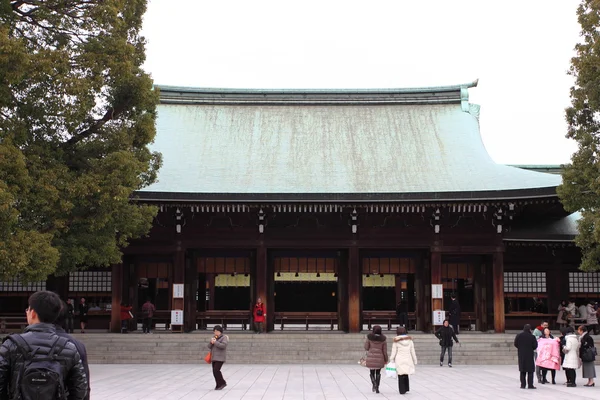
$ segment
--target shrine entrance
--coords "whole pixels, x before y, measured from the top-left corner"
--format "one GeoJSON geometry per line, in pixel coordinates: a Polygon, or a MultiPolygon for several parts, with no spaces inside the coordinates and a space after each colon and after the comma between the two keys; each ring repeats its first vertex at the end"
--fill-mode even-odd
{"type": "Polygon", "coordinates": [[[270,253],[273,275],[273,289],[272,294],[275,313],[274,312],[273,326],[274,330],[285,330],[300,329],[305,330],[326,329],[330,330],[339,329],[340,325],[339,317],[340,313],[340,283],[338,277],[338,273],[340,266],[339,253],[335,251],[319,251],[275,250],[270,253]]]}

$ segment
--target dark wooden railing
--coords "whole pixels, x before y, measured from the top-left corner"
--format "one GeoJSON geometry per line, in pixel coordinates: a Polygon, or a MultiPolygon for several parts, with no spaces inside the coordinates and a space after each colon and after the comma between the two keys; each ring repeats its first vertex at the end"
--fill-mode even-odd
{"type": "Polygon", "coordinates": [[[24,313],[7,313],[0,315],[0,333],[6,333],[9,331],[21,331],[28,325],[26,317],[24,313]]]}
{"type": "Polygon", "coordinates": [[[226,330],[229,324],[240,324],[242,330],[247,330],[248,325],[251,323],[251,314],[249,311],[241,310],[212,310],[210,311],[196,312],[196,319],[199,329],[208,329],[210,325],[220,325],[226,330]]]}
{"type": "MultiPolygon", "coordinates": [[[[368,326],[368,330],[371,330],[373,325],[380,325],[387,326],[387,330],[392,330],[392,326],[398,326],[399,320],[397,315],[395,311],[391,310],[392,311],[363,311],[363,323],[366,323],[368,326]]],[[[408,312],[408,329],[416,329],[416,314],[413,312],[408,312]]]]}
{"type": "Polygon", "coordinates": [[[338,321],[338,312],[275,312],[275,325],[279,324],[282,331],[286,324],[301,324],[305,325],[305,330],[309,330],[310,324],[322,324],[326,322],[330,324],[330,329],[333,330],[338,321]]]}

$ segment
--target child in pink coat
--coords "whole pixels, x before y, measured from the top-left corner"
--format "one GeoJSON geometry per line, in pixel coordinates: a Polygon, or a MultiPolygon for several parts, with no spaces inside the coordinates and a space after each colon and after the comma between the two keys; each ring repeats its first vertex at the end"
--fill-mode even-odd
{"type": "Polygon", "coordinates": [[[552,384],[555,384],[556,371],[560,369],[560,360],[561,362],[559,339],[555,339],[550,333],[550,329],[546,328],[543,333],[543,335],[538,341],[536,365],[540,367],[542,372],[542,384],[550,383],[546,378],[548,370],[551,370],[552,380],[552,384]]]}

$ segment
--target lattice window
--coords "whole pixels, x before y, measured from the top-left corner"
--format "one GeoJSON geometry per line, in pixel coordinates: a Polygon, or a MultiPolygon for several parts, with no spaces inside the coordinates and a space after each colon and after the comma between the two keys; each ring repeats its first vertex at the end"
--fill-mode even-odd
{"type": "Polygon", "coordinates": [[[112,272],[110,271],[79,271],[70,273],[69,278],[69,292],[111,292],[112,290],[111,280],[112,272]]]}
{"type": "Polygon", "coordinates": [[[546,293],[546,272],[504,272],[504,293],[546,293]]]}
{"type": "Polygon", "coordinates": [[[600,272],[569,272],[569,289],[570,293],[600,293],[600,272]]]}
{"type": "Polygon", "coordinates": [[[23,284],[15,280],[7,282],[0,282],[0,292],[33,292],[42,291],[46,290],[46,282],[44,281],[35,282],[27,284],[23,284]]]}

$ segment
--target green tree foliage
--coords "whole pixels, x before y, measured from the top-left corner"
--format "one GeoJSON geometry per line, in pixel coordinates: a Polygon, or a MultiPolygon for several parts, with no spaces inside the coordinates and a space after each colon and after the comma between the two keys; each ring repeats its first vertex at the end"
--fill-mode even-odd
{"type": "Polygon", "coordinates": [[[571,89],[571,106],[565,111],[568,124],[568,138],[574,139],[578,145],[577,151],[573,154],[571,163],[565,167],[563,174],[563,183],[558,189],[558,193],[566,209],[572,212],[581,211],[582,217],[578,224],[579,234],[576,239],[576,244],[581,248],[583,255],[581,269],[591,271],[600,269],[600,123],[600,0],[583,0],[577,11],[579,22],[581,26],[581,42],[575,46],[576,56],[572,58],[570,72],[575,78],[575,85],[571,89]]]}
{"type": "Polygon", "coordinates": [[[153,207],[137,204],[129,199],[133,192],[153,182],[160,163],[160,155],[150,151],[148,147],[155,137],[155,117],[158,94],[152,89],[152,80],[141,68],[145,55],[145,40],[139,34],[147,0],[34,0],[24,1],[0,0],[0,280],[16,278],[26,281],[39,280],[54,272],[60,274],[80,268],[103,266],[119,262],[122,248],[132,239],[147,234],[157,210],[153,207]]]}

